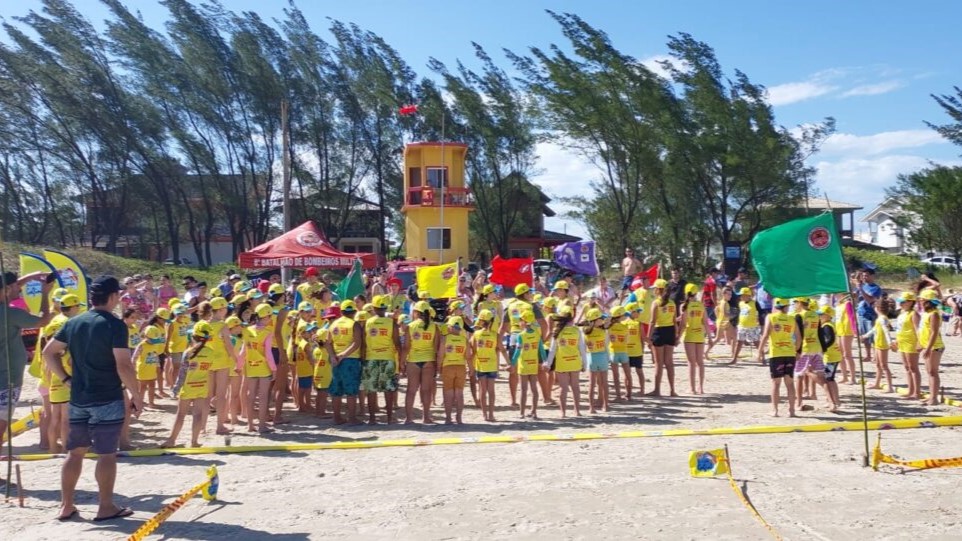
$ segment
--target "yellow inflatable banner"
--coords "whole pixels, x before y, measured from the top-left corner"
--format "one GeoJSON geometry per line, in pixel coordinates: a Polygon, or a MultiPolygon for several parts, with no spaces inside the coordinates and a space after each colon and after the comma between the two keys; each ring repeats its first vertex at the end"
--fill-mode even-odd
{"type": "Polygon", "coordinates": [[[877,471],[879,464],[888,464],[917,469],[929,469],[949,467],[962,467],[962,457],[926,459],[906,461],[884,454],[881,449],[881,435],[879,434],[873,454],[872,465],[873,469],[877,471]]]}
{"type": "MultiPolygon", "coordinates": [[[[71,257],[61,252],[53,250],[44,250],[43,257],[57,271],[60,282],[60,286],[66,289],[71,293],[77,295],[83,303],[88,303],[88,296],[86,275],[83,267],[71,257]]],[[[81,311],[86,309],[82,306],[81,311]]]]}
{"type": "MultiPolygon", "coordinates": [[[[19,272],[21,276],[37,272],[50,273],[55,271],[54,267],[42,257],[38,255],[30,253],[23,252],[19,254],[19,272]]],[[[28,308],[28,311],[33,314],[39,314],[42,300],[42,293],[43,283],[39,280],[31,280],[25,284],[22,290],[23,294],[22,297],[28,308]]]]}

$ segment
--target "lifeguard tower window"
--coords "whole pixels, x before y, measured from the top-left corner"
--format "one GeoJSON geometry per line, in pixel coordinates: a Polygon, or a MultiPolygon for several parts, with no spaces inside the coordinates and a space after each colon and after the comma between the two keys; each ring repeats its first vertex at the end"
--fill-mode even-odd
{"type": "Polygon", "coordinates": [[[434,188],[440,188],[442,180],[445,187],[449,187],[449,181],[447,171],[447,167],[442,168],[440,167],[426,167],[427,179],[427,186],[434,188]]]}
{"type": "Polygon", "coordinates": [[[451,232],[450,228],[427,228],[427,246],[428,250],[447,250],[451,248],[451,232]],[[443,246],[441,243],[443,237],[443,246]]]}

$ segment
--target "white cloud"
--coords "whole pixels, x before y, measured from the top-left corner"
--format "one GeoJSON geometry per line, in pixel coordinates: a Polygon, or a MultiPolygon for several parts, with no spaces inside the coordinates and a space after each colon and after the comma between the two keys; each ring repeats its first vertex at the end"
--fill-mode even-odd
{"type": "Polygon", "coordinates": [[[773,106],[778,106],[791,104],[811,99],[828,94],[836,90],[837,87],[820,82],[814,81],[803,81],[776,85],[768,88],[768,101],[773,106]]]}
{"type": "Polygon", "coordinates": [[[538,143],[536,150],[539,157],[538,166],[542,173],[532,179],[553,201],[548,205],[559,215],[553,218],[545,218],[545,227],[550,230],[586,238],[590,237],[583,224],[561,216],[566,212],[573,209],[561,202],[558,198],[592,194],[589,182],[599,177],[600,173],[595,165],[574,151],[564,148],[560,143],[538,143]]]}
{"type": "Polygon", "coordinates": [[[878,95],[888,93],[903,87],[903,83],[897,80],[892,80],[874,84],[859,85],[841,94],[841,97],[848,97],[867,96],[878,95]]]}
{"type": "Polygon", "coordinates": [[[840,154],[860,156],[869,156],[883,154],[899,149],[916,148],[936,144],[947,144],[946,140],[933,130],[923,129],[916,130],[899,130],[883,132],[863,136],[846,133],[836,133],[827,138],[821,149],[821,154],[840,154]]]}
{"type": "Polygon", "coordinates": [[[641,63],[649,70],[663,78],[670,79],[670,72],[660,63],[665,61],[674,62],[676,61],[667,55],[653,55],[642,60],[641,63]]]}

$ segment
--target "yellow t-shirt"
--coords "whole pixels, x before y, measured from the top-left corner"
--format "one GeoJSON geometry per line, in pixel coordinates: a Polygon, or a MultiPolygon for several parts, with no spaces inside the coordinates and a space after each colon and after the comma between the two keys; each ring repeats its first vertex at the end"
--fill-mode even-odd
{"type": "Polygon", "coordinates": [[[131,350],[134,350],[140,343],[142,339],[139,328],[136,323],[128,324],[128,345],[131,350]]]}
{"type": "Polygon", "coordinates": [[[439,332],[439,326],[434,322],[429,322],[427,326],[420,319],[410,323],[409,328],[410,354],[407,362],[419,363],[432,362],[436,361],[436,353],[435,338],[439,332]]]}
{"type": "Polygon", "coordinates": [[[312,347],[309,341],[300,338],[297,343],[297,354],[295,357],[295,372],[297,377],[300,378],[313,376],[314,370],[310,355],[312,347]]]}
{"type": "Polygon", "coordinates": [[[607,334],[605,330],[596,326],[591,332],[585,334],[585,339],[587,351],[590,353],[597,353],[605,350],[607,334]]]}
{"type": "Polygon", "coordinates": [[[369,319],[365,322],[365,334],[366,360],[396,361],[397,354],[394,342],[394,322],[391,318],[374,316],[369,319]]]}
{"type": "Polygon", "coordinates": [[[577,372],[581,370],[583,361],[579,347],[579,343],[581,332],[577,327],[571,326],[566,326],[559,333],[555,341],[556,348],[554,360],[554,371],[560,373],[564,373],[577,372]]]}
{"type": "Polygon", "coordinates": [[[628,329],[624,322],[619,321],[611,324],[608,330],[609,338],[609,350],[612,354],[617,353],[627,353],[628,329]]]}
{"type": "Polygon", "coordinates": [[[795,335],[796,323],[794,315],[777,312],[773,312],[769,317],[771,328],[768,341],[770,358],[783,357],[794,357],[796,353],[795,344],[795,335]]]}
{"type": "Polygon", "coordinates": [[[836,309],[835,326],[838,336],[854,336],[852,321],[850,314],[851,300],[845,300],[837,305],[836,309]]]}
{"type": "Polygon", "coordinates": [[[521,316],[525,311],[533,310],[531,303],[516,299],[509,303],[507,310],[507,316],[510,322],[510,332],[515,334],[520,333],[523,327],[521,316]]]}
{"type": "Polygon", "coordinates": [[[170,324],[171,334],[168,349],[171,354],[179,354],[185,352],[189,345],[189,332],[191,323],[189,316],[182,315],[175,318],[170,324]]]}
{"type": "Polygon", "coordinates": [[[652,308],[655,313],[655,328],[666,327],[671,327],[675,325],[676,315],[676,304],[669,299],[665,305],[662,304],[660,299],[656,299],[653,303],[652,308]]]}
{"type": "Polygon", "coordinates": [[[743,329],[756,328],[760,326],[758,316],[757,306],[754,300],[746,302],[742,300],[739,304],[739,309],[738,328],[743,329]]]}
{"type": "Polygon", "coordinates": [[[625,325],[627,329],[627,354],[631,357],[639,357],[643,356],[644,341],[641,335],[641,321],[631,318],[625,321],[625,325]]]}
{"type": "Polygon", "coordinates": [[[245,346],[245,363],[244,372],[246,377],[271,377],[271,371],[266,359],[265,350],[267,339],[272,336],[272,331],[266,327],[261,328],[253,327],[248,327],[243,330],[242,339],[245,346]]]}
{"type": "Polygon", "coordinates": [[[523,376],[530,375],[537,375],[540,358],[540,341],[541,333],[533,330],[520,333],[520,342],[518,352],[517,370],[519,375],[523,376]]]}
{"type": "MultiPolygon", "coordinates": [[[[339,355],[350,346],[354,341],[354,326],[358,323],[352,319],[343,316],[334,321],[330,328],[331,340],[335,354],[339,355]]],[[[356,350],[352,355],[355,358],[360,358],[361,352],[356,350]]]]}
{"type": "MultiPolygon", "coordinates": [[[[48,370],[43,370],[42,384],[46,384],[49,390],[49,401],[56,404],[68,402],[70,399],[70,387],[64,384],[59,377],[51,372],[49,374],[49,380],[47,380],[48,370]]],[[[40,334],[43,336],[53,337],[63,326],[68,320],[67,316],[62,314],[58,314],[42,329],[40,334]]],[[[65,351],[62,357],[62,364],[68,376],[72,376],[72,364],[69,351],[65,351]]]]}
{"type": "Polygon", "coordinates": [[[896,341],[898,345],[898,351],[901,353],[917,353],[920,348],[917,330],[913,320],[914,311],[900,313],[897,319],[898,325],[898,329],[896,335],[896,341]]]}
{"type": "Polygon", "coordinates": [[[704,343],[706,340],[706,330],[704,324],[705,308],[702,302],[695,300],[691,300],[686,304],[685,317],[685,328],[683,338],[683,342],[690,343],[704,343]]]}
{"type": "Polygon", "coordinates": [[[326,348],[322,347],[317,347],[313,350],[315,361],[313,379],[313,384],[316,390],[326,390],[331,384],[333,374],[332,369],[326,348]]]}
{"type": "Polygon", "coordinates": [[[193,359],[183,358],[182,362],[187,364],[187,371],[184,380],[178,394],[178,398],[183,400],[204,399],[210,397],[209,381],[210,379],[209,372],[212,366],[211,351],[210,347],[205,344],[193,359]]]}
{"type": "MultiPolygon", "coordinates": [[[[148,340],[144,340],[140,348],[140,352],[136,361],[136,374],[138,381],[151,381],[157,379],[160,365],[160,355],[164,352],[165,344],[165,340],[160,338],[158,343],[152,343],[148,340]]],[[[151,327],[156,328],[158,333],[162,336],[164,332],[160,326],[149,326],[144,329],[145,336],[151,327]]]]}
{"type": "Polygon", "coordinates": [[[817,314],[811,310],[806,310],[798,314],[801,316],[803,324],[803,340],[802,353],[807,355],[818,354],[822,353],[821,345],[818,338],[819,318],[817,314]]]}
{"type": "Polygon", "coordinates": [[[211,370],[214,371],[229,369],[233,367],[233,361],[228,355],[225,343],[221,334],[224,325],[224,321],[209,321],[212,331],[211,338],[207,344],[210,348],[210,353],[213,364],[211,370]]]}
{"type": "Polygon", "coordinates": [[[472,336],[475,356],[473,361],[476,372],[496,372],[498,369],[498,356],[497,352],[498,338],[498,333],[490,330],[476,330],[472,336]]]}
{"type": "MultiPolygon", "coordinates": [[[[824,362],[833,364],[838,363],[842,360],[842,355],[837,334],[836,338],[824,353],[824,362]]],[[[834,332],[835,328],[833,324],[829,323],[825,323],[822,325],[829,327],[834,332]]]]}
{"type": "Polygon", "coordinates": [[[452,365],[466,366],[467,338],[463,330],[460,334],[448,333],[444,339],[444,354],[442,362],[442,367],[452,365]]]}
{"type": "Polygon", "coordinates": [[[491,329],[498,330],[500,327],[502,320],[502,307],[499,301],[491,300],[486,300],[478,303],[478,308],[475,312],[475,317],[483,310],[490,310],[495,317],[491,325],[491,329]]]}
{"type": "Polygon", "coordinates": [[[874,326],[873,346],[877,349],[888,349],[890,344],[889,339],[889,320],[883,316],[879,316],[876,320],[874,326]]]}
{"type": "MultiPolygon", "coordinates": [[[[923,349],[927,348],[933,332],[932,325],[932,315],[935,314],[937,318],[941,316],[937,309],[933,309],[928,311],[924,311],[921,315],[921,321],[918,334],[919,336],[920,348],[923,349]]],[[[936,333],[933,348],[936,349],[944,349],[944,344],[941,333],[936,333]]]]}

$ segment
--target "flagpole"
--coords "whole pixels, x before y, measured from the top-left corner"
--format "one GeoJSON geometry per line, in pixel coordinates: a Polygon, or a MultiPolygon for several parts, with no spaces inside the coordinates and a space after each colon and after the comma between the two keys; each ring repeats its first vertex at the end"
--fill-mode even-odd
{"type": "Polygon", "coordinates": [[[440,190],[441,201],[440,205],[439,252],[439,258],[438,265],[444,264],[444,217],[445,195],[445,186],[447,179],[447,172],[445,168],[445,121],[446,113],[443,101],[442,102],[441,146],[441,167],[440,190]]]}
{"type": "Polygon", "coordinates": [[[856,326],[853,331],[858,347],[859,369],[861,384],[861,398],[864,444],[865,451],[863,457],[863,467],[869,467],[870,448],[868,426],[867,403],[864,368],[864,362],[862,348],[862,342],[858,332],[857,315],[854,308],[856,303],[854,293],[852,290],[848,272],[845,263],[844,253],[841,243],[841,236],[835,226],[834,213],[832,213],[833,222],[833,227],[839,241],[838,246],[843,272],[847,281],[851,312],[849,316],[850,321],[856,326]]]}

